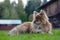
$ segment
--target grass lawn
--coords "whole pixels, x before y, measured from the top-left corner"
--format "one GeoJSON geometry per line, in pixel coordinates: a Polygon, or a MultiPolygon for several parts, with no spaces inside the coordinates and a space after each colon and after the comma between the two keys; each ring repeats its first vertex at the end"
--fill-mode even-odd
{"type": "Polygon", "coordinates": [[[53,31],[53,35],[47,34],[42,34],[36,33],[38,34],[26,34],[28,33],[24,34],[20,34],[15,36],[9,36],[7,35],[8,31],[6,31],[0,30],[0,40],[60,40],[60,30],[58,29],[59,30],[56,29],[54,30],[53,31]]]}

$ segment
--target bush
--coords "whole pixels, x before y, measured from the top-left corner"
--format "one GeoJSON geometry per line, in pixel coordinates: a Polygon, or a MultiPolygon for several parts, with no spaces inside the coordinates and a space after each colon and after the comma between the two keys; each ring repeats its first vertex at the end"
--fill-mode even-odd
{"type": "Polygon", "coordinates": [[[33,19],[33,15],[32,13],[29,17],[29,21],[32,21],[33,19]]]}
{"type": "Polygon", "coordinates": [[[21,12],[20,14],[19,12],[19,18],[23,21],[21,22],[26,22],[27,20],[27,14],[23,12],[21,12]]]}

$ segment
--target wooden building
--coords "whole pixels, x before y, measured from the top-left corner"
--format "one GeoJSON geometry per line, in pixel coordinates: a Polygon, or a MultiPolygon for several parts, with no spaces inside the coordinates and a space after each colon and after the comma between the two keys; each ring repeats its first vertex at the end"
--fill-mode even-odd
{"type": "Polygon", "coordinates": [[[38,8],[38,10],[42,9],[46,11],[48,16],[49,16],[50,20],[53,25],[53,27],[58,28],[60,27],[60,0],[52,0],[43,5],[38,8]]]}

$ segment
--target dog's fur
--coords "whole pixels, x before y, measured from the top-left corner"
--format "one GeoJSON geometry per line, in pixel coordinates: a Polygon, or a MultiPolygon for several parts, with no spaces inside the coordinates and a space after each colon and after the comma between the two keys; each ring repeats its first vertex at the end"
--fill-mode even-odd
{"type": "Polygon", "coordinates": [[[27,33],[25,32],[30,33],[32,33],[34,29],[33,25],[32,27],[32,22],[25,22],[20,25],[18,25],[11,30],[9,31],[9,35],[16,35],[22,33],[27,33]]]}
{"type": "Polygon", "coordinates": [[[36,24],[34,25],[38,25],[41,29],[41,31],[39,32],[44,33],[50,33],[51,35],[52,25],[49,21],[49,19],[45,11],[43,10],[42,10],[38,13],[39,12],[35,12],[34,16],[34,20],[32,21],[36,24]]]}

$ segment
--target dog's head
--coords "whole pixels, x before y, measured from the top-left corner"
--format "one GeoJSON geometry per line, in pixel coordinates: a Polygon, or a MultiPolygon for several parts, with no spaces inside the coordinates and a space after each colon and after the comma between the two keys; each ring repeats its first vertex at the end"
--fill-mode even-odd
{"type": "Polygon", "coordinates": [[[42,9],[39,13],[35,11],[34,10],[33,18],[33,22],[37,24],[44,23],[48,20],[49,20],[47,16],[45,11],[43,10],[42,9]]]}

